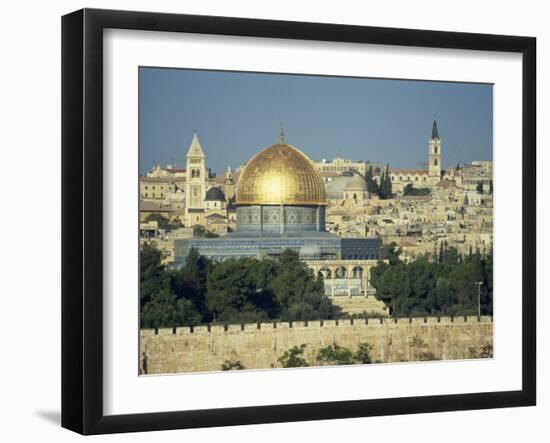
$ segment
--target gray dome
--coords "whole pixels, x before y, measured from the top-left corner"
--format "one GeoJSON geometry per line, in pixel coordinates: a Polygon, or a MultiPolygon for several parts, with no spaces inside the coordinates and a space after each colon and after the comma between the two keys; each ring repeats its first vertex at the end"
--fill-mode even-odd
{"type": "Polygon", "coordinates": [[[218,187],[214,187],[212,188],[211,188],[206,192],[205,201],[225,201],[226,199],[224,194],[222,190],[218,187]]]}
{"type": "Polygon", "coordinates": [[[360,175],[354,175],[347,183],[345,189],[345,190],[350,191],[366,191],[367,189],[367,184],[365,179],[360,175]]]}
{"type": "Polygon", "coordinates": [[[347,184],[353,177],[349,176],[341,175],[340,176],[334,177],[332,181],[327,185],[327,198],[332,199],[339,199],[343,198],[343,193],[346,188],[347,184]]]}

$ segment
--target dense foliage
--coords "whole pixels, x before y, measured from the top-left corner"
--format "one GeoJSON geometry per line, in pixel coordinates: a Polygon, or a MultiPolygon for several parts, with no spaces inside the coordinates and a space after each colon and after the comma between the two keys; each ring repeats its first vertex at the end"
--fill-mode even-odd
{"type": "Polygon", "coordinates": [[[389,165],[387,165],[385,169],[380,178],[379,190],[378,195],[381,199],[389,199],[393,197],[392,186],[389,165]]]}
{"type": "Polygon", "coordinates": [[[303,354],[306,346],[307,345],[303,344],[299,346],[295,346],[284,352],[282,356],[278,360],[281,364],[283,368],[304,367],[310,366],[307,362],[303,357],[303,354]]]}
{"type": "Polygon", "coordinates": [[[416,188],[410,183],[404,187],[404,195],[407,196],[421,196],[430,195],[431,193],[430,189],[428,188],[416,188]]]}
{"type": "MultiPolygon", "coordinates": [[[[171,327],[212,322],[231,323],[249,323],[274,320],[295,321],[341,318],[343,314],[324,293],[324,284],[321,277],[316,277],[295,252],[288,250],[275,260],[247,258],[213,262],[198,254],[194,248],[190,250],[184,266],[178,269],[168,269],[161,264],[161,253],[149,242],[141,247],[140,279],[141,326],[147,328],[171,327]]],[[[492,255],[484,256],[477,252],[461,257],[455,249],[442,245],[436,261],[430,261],[426,256],[409,263],[400,261],[401,250],[391,243],[383,248],[382,257],[388,261],[381,261],[371,270],[371,281],[377,292],[376,296],[388,306],[392,316],[457,315],[477,315],[478,283],[482,315],[493,315],[493,268],[492,255]]]]}
{"type": "Polygon", "coordinates": [[[156,221],[158,224],[158,228],[163,230],[166,232],[183,227],[183,225],[179,219],[171,220],[165,217],[161,214],[156,213],[152,213],[147,216],[146,220],[147,222],[152,221],[156,221]]]}
{"type": "Polygon", "coordinates": [[[238,370],[242,370],[246,368],[241,364],[240,360],[235,359],[231,359],[233,360],[225,360],[221,367],[222,371],[238,370]]]}
{"type": "Polygon", "coordinates": [[[493,315],[493,264],[492,255],[484,256],[477,252],[461,257],[454,248],[441,247],[437,261],[430,261],[425,257],[421,257],[410,263],[403,263],[398,257],[399,251],[390,245],[390,264],[380,262],[372,270],[371,281],[377,292],[377,297],[389,307],[391,316],[452,315],[477,315],[478,297],[478,287],[475,282],[482,282],[479,288],[481,311],[481,315],[493,315]]]}
{"type": "Polygon", "coordinates": [[[211,231],[210,231],[203,226],[201,225],[194,225],[193,228],[193,235],[194,237],[215,238],[219,237],[219,235],[211,231]]]}
{"type": "MultiPolygon", "coordinates": [[[[320,349],[315,357],[315,364],[320,365],[329,365],[333,366],[340,365],[365,364],[369,364],[373,362],[370,353],[372,349],[372,345],[365,343],[360,343],[357,352],[352,352],[349,348],[335,344],[324,347],[320,349]]],[[[311,365],[303,357],[306,346],[307,345],[303,344],[299,346],[295,346],[285,352],[278,360],[281,364],[283,368],[300,367],[306,367],[311,365]]]]}
{"type": "Polygon", "coordinates": [[[312,272],[292,250],[286,250],[277,260],[247,258],[231,259],[221,262],[213,262],[199,255],[195,249],[190,250],[184,266],[177,270],[169,269],[161,265],[161,253],[152,245],[147,243],[141,247],[141,326],[149,328],[194,325],[207,322],[240,323],[273,320],[292,321],[337,318],[339,311],[325,294],[322,278],[314,276],[312,272]]]}
{"type": "Polygon", "coordinates": [[[367,189],[369,193],[377,195],[382,199],[387,199],[393,197],[392,190],[392,186],[390,174],[389,164],[381,174],[379,183],[378,184],[374,178],[373,168],[372,164],[367,171],[365,178],[367,185],[367,189]]]}

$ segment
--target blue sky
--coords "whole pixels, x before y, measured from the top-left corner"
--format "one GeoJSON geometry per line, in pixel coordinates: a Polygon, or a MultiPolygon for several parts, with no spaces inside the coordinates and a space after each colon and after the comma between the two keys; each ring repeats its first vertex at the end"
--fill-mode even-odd
{"type": "Polygon", "coordinates": [[[280,122],[284,125],[286,142],[297,147],[314,160],[339,156],[351,159],[387,163],[392,167],[421,168],[420,162],[427,162],[427,146],[434,116],[437,120],[442,142],[442,163],[445,168],[476,160],[492,160],[493,119],[493,90],[492,85],[439,82],[250,73],[156,68],[140,68],[140,93],[140,174],[146,173],[155,163],[163,165],[171,162],[181,168],[195,128],[207,158],[207,165],[215,172],[223,171],[230,165],[235,168],[261,149],[278,141],[280,122]]]}

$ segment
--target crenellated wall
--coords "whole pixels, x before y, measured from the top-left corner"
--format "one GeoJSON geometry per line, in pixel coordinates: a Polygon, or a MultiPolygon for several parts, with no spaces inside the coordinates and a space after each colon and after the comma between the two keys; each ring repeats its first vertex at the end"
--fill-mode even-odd
{"type": "Polygon", "coordinates": [[[283,353],[294,346],[306,345],[304,357],[311,366],[316,364],[315,358],[320,348],[335,344],[357,351],[359,343],[367,343],[372,346],[371,355],[374,362],[395,362],[440,359],[446,360],[476,357],[488,345],[492,348],[493,326],[492,317],[475,317],[433,317],[421,318],[333,320],[285,323],[270,323],[235,325],[216,325],[153,330],[145,329],[140,331],[140,372],[150,374],[207,371],[219,371],[225,361],[238,361],[247,369],[254,369],[280,367],[278,360],[283,353]]]}

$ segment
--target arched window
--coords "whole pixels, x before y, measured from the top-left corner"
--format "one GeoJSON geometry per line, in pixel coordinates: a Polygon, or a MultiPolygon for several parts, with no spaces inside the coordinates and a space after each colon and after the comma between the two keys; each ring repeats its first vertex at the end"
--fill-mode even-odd
{"type": "Polygon", "coordinates": [[[434,153],[437,154],[438,152],[438,147],[436,146],[434,146],[434,153]]]}
{"type": "Polygon", "coordinates": [[[362,278],[363,276],[363,268],[362,268],[358,266],[356,267],[354,267],[352,271],[353,278],[362,278]]]}
{"type": "Polygon", "coordinates": [[[337,268],[335,272],[336,276],[336,278],[346,278],[346,268],[342,266],[341,266],[337,268]]]}
{"type": "Polygon", "coordinates": [[[434,165],[437,166],[438,166],[438,159],[434,159],[434,165]]]}
{"type": "Polygon", "coordinates": [[[326,279],[330,279],[331,277],[331,273],[330,269],[326,268],[321,268],[318,273],[318,276],[323,278],[326,279]]]}

